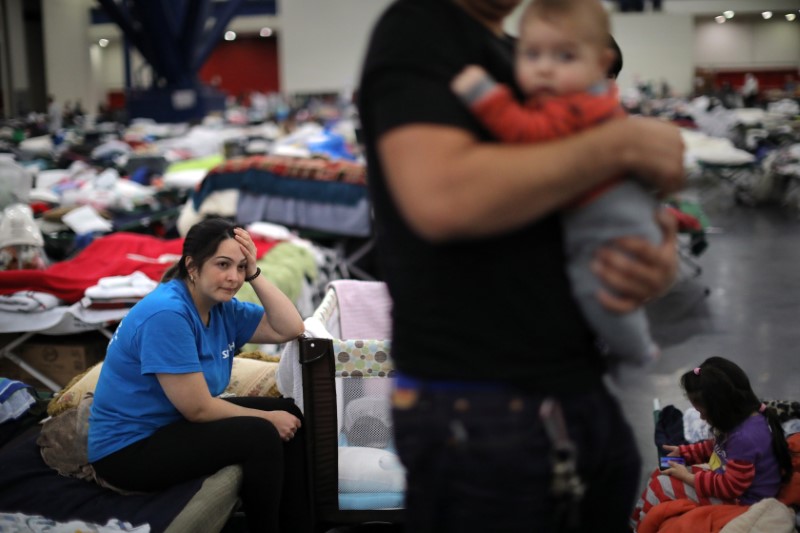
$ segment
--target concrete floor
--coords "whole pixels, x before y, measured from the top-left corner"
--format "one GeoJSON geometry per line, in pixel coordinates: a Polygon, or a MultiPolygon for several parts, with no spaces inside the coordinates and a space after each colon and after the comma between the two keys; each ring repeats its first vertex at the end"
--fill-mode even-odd
{"type": "Polygon", "coordinates": [[[701,202],[715,232],[707,235],[709,246],[697,259],[702,268],[701,276],[693,278],[684,275],[668,294],[648,307],[653,333],[662,348],[662,358],[646,369],[628,373],[615,389],[635,431],[644,463],[642,483],[656,464],[656,450],[653,441],[653,399],[658,398],[662,406],[672,404],[682,410],[690,407],[679,386],[679,376],[710,356],[719,355],[733,360],[748,373],[755,391],[760,397],[770,399],[798,399],[800,395],[800,245],[800,213],[787,207],[773,206],[748,207],[734,204],[730,189],[721,186],[718,190],[703,192],[701,202]]]}

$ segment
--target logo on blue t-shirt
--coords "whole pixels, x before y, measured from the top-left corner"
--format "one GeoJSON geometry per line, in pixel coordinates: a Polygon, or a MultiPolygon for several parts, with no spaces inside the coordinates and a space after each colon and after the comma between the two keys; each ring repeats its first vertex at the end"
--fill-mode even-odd
{"type": "Polygon", "coordinates": [[[222,351],[221,354],[223,359],[227,359],[235,350],[235,343],[229,343],[227,349],[222,351]]]}

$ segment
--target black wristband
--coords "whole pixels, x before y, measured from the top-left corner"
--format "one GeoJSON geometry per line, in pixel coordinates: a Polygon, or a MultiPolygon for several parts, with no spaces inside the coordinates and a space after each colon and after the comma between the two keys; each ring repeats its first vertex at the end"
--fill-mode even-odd
{"type": "Polygon", "coordinates": [[[246,277],[244,281],[247,282],[251,282],[257,278],[261,273],[260,267],[257,267],[257,269],[255,273],[251,276],[250,277],[246,277]]]}

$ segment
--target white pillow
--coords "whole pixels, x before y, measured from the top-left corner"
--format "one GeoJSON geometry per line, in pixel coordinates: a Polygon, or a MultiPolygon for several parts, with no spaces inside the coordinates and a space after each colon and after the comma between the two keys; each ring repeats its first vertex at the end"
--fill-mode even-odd
{"type": "Polygon", "coordinates": [[[338,462],[339,492],[348,493],[405,492],[405,470],[396,454],[382,449],[365,447],[338,447],[338,462]]]}

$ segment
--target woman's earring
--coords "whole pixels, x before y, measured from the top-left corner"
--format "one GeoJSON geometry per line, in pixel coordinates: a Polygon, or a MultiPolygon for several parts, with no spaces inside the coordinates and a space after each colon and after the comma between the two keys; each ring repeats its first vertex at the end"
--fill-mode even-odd
{"type": "Polygon", "coordinates": [[[192,284],[195,284],[195,280],[193,275],[190,275],[190,280],[192,284]]]}

